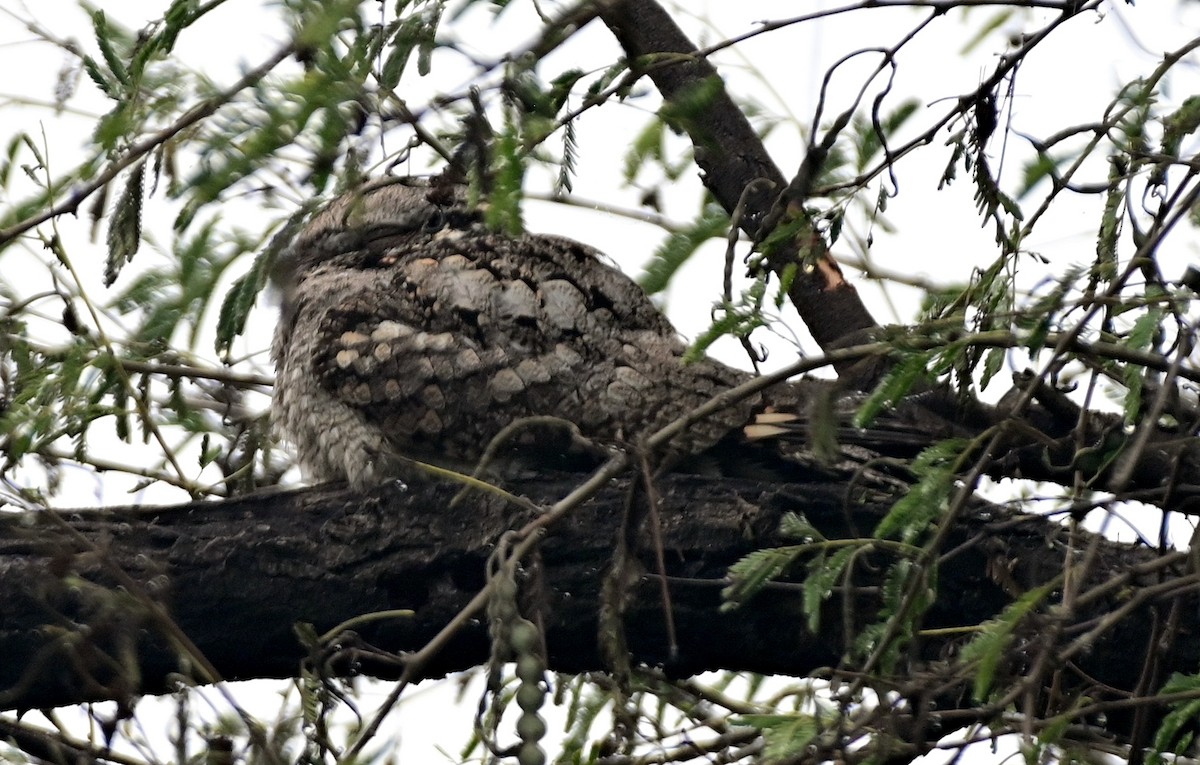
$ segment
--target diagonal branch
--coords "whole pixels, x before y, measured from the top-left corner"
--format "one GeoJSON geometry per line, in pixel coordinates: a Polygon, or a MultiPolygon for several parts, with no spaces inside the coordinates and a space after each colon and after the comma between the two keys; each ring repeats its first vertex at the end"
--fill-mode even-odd
{"type": "MultiPolygon", "coordinates": [[[[742,211],[736,222],[749,237],[759,242],[770,232],[762,226],[775,201],[788,184],[745,116],[726,91],[714,66],[704,57],[655,0],[623,0],[606,8],[601,16],[619,41],[634,71],[642,71],[650,77],[667,103],[678,103],[693,97],[700,87],[713,87],[703,108],[682,122],[692,141],[703,182],[729,214],[742,211]]],[[[826,350],[845,344],[849,338],[877,325],[851,284],[843,278],[839,267],[826,250],[821,235],[810,225],[790,247],[774,247],[768,254],[768,266],[779,276],[799,265],[797,251],[804,250],[810,267],[797,269],[788,294],[817,343],[826,350]]],[[[837,370],[844,377],[854,366],[842,363],[837,370]]]]}
{"type": "Polygon", "coordinates": [[[52,219],[76,212],[82,202],[112,181],[121,173],[182,132],[216,113],[220,108],[238,96],[247,88],[262,80],[281,63],[295,53],[295,42],[288,42],[257,67],[249,71],[226,89],[198,103],[173,123],[136,142],[114,159],[93,178],[72,188],[66,200],[48,206],[43,212],[28,217],[0,230],[0,248],[21,235],[52,219]]]}

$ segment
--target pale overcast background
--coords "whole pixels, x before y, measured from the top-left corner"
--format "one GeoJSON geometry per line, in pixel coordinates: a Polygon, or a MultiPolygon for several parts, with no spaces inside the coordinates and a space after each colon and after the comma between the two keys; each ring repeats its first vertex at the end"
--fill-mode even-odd
{"type": "MultiPolygon", "coordinates": [[[[1097,119],[1122,83],[1151,70],[1164,53],[1194,37],[1200,27],[1200,3],[1142,2],[1136,7],[1112,2],[1103,14],[1087,14],[1072,21],[1026,59],[1019,72],[1011,105],[1012,128],[1040,138],[1065,126],[1097,119]]],[[[36,39],[20,22],[31,18],[56,35],[96,51],[89,20],[74,2],[59,0],[23,3],[1,0],[0,5],[0,145],[18,131],[45,135],[52,167],[65,168],[84,157],[81,147],[92,119],[110,107],[85,78],[61,115],[48,109],[67,53],[36,39]]],[[[935,190],[949,155],[944,130],[933,145],[899,164],[899,195],[890,202],[886,217],[900,228],[894,236],[877,229],[870,257],[882,269],[945,284],[965,282],[972,268],[990,263],[997,255],[990,228],[980,228],[970,180],[962,176],[947,192],[935,190]]],[[[763,35],[715,57],[732,91],[807,126],[811,118],[821,77],[832,63],[850,51],[876,45],[891,47],[919,18],[912,10],[856,12],[763,35]]],[[[993,69],[1002,37],[1040,28],[1052,16],[1050,10],[1021,13],[968,56],[959,54],[964,41],[994,11],[979,7],[965,20],[960,12],[946,13],[899,56],[893,105],[911,95],[939,116],[950,107],[935,100],[970,92],[993,69]]],[[[231,0],[184,34],[175,55],[225,87],[276,49],[287,36],[272,6],[252,0],[231,0]]],[[[589,111],[578,123],[581,154],[575,188],[577,196],[638,207],[639,189],[617,190],[627,140],[643,126],[652,102],[589,111]]],[[[453,762],[468,731],[479,688],[476,682],[459,707],[450,707],[456,684],[447,681],[408,692],[401,706],[398,761],[438,762],[430,748],[443,744],[453,762]]],[[[602,249],[630,273],[637,273],[664,236],[659,229],[620,218],[533,202],[526,211],[529,230],[568,235],[602,249]]],[[[1092,259],[1101,198],[1060,198],[1027,247],[1051,258],[1050,274],[1092,259]]],[[[754,29],[757,22],[833,6],[832,2],[687,2],[679,20],[701,45],[754,29]]],[[[719,293],[723,245],[714,243],[677,279],[665,302],[670,316],[689,338],[707,326],[710,306],[719,293]]],[[[527,39],[532,20],[529,3],[518,3],[494,25],[481,5],[453,27],[456,37],[477,50],[481,59],[498,58],[527,39]]],[[[606,28],[596,23],[547,60],[542,71],[606,66],[620,55],[606,28]]],[[[919,296],[912,289],[880,287],[861,279],[856,282],[877,317],[884,322],[910,321],[917,311],[919,296]]],[[[58,221],[72,253],[91,252],[93,297],[99,298],[104,244],[89,242],[90,222],[83,217],[58,221]]],[[[436,60],[427,93],[403,93],[408,102],[420,104],[428,94],[461,86],[472,74],[460,57],[447,53],[436,60]]],[[[80,476],[77,492],[58,502],[62,506],[128,503],[125,485],[80,476]]],[[[136,29],[165,10],[166,1],[126,0],[102,4],[110,19],[136,29]]],[[[804,146],[794,124],[783,122],[767,143],[786,175],[798,166],[804,146]]],[[[827,115],[839,112],[877,58],[867,57],[839,71],[827,115]]],[[[257,352],[265,372],[273,310],[260,309],[242,352],[257,352]]],[[[166,250],[173,211],[161,201],[146,204],[146,230],[166,250]]],[[[1196,255],[1196,244],[1173,241],[1163,264],[1166,278],[1177,278],[1196,255]]],[[[663,213],[682,222],[694,212],[698,183],[663,201],[663,213]]],[[[0,258],[0,278],[17,285],[34,258],[11,252],[0,258]]],[[[1176,103],[1199,91],[1196,60],[1189,63],[1190,83],[1176,79],[1163,98],[1176,103]]],[[[1004,163],[1005,179],[1016,178],[1029,147],[1013,136],[1004,163]]],[[[234,199],[223,207],[224,219],[255,226],[254,212],[234,199]]],[[[174,502],[186,499],[179,491],[156,486],[138,495],[143,501],[174,502]]],[[[769,367],[795,358],[790,342],[773,342],[769,367]]],[[[239,691],[258,704],[280,684],[256,683],[239,691]]],[[[715,350],[725,361],[746,366],[740,347],[730,341],[715,350]]],[[[549,177],[532,173],[531,190],[548,191],[549,177]]],[[[1032,288],[1046,273],[1031,269],[1021,277],[1032,288]]],[[[1101,180],[1108,169],[1099,162],[1089,177],[1101,180]]],[[[787,321],[799,337],[807,337],[793,315],[787,321]]],[[[995,169],[1000,144],[994,140],[989,153],[995,169]]],[[[134,265],[152,262],[153,255],[144,251],[134,265]]],[[[918,115],[910,123],[919,130],[929,121],[918,115]]],[[[844,246],[834,249],[839,256],[858,257],[844,246]]],[[[977,761],[1000,759],[983,749],[977,761]]],[[[161,731],[145,734],[162,744],[161,731]]]]}

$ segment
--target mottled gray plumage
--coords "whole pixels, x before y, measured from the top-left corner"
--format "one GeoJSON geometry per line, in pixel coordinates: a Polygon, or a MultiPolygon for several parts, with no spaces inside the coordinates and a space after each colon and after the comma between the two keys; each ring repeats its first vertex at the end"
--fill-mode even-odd
{"type": "MultiPolygon", "coordinates": [[[[640,288],[589,247],[564,238],[535,235],[512,237],[488,231],[464,202],[462,188],[409,181],[338,199],[306,227],[282,259],[282,314],[273,347],[277,374],[272,421],[294,446],[308,481],[347,480],[360,489],[394,478],[417,479],[396,455],[470,472],[493,437],[513,420],[549,414],[575,424],[585,438],[599,445],[624,444],[669,423],[721,391],[747,380],[748,375],[711,360],[684,364],[685,344],[640,288]]],[[[751,419],[760,402],[751,398],[694,427],[672,445],[681,454],[699,453],[751,419]]]]}

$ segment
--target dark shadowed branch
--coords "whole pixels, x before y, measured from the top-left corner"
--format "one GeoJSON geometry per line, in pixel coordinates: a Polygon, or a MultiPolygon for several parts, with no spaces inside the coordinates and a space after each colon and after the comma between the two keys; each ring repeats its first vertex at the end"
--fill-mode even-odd
{"type": "MultiPolygon", "coordinates": [[[[224,680],[293,676],[306,656],[332,673],[358,672],[393,678],[402,670],[404,653],[420,649],[485,585],[485,563],[501,535],[532,518],[501,498],[477,494],[451,508],[457,485],[439,484],[360,495],[331,488],[264,494],[218,503],[65,512],[60,523],[45,513],[5,517],[0,545],[0,649],[0,703],[7,708],[29,708],[164,691],[189,674],[188,665],[150,607],[116,582],[115,568],[127,573],[168,612],[224,680]],[[413,614],[364,623],[311,654],[296,637],[296,625],[310,623],[319,635],[356,616],[406,609],[413,614]]],[[[755,549],[799,542],[779,536],[784,513],[800,513],[829,539],[852,539],[850,527],[873,528],[888,505],[879,490],[831,484],[776,484],[671,476],[660,483],[662,534],[680,654],[669,656],[660,586],[650,549],[637,550],[643,573],[631,583],[624,630],[634,661],[680,677],[716,668],[801,676],[834,674],[855,633],[873,623],[878,605],[878,577],[895,555],[886,544],[863,542],[862,564],[835,589],[815,634],[805,628],[802,585],[778,581],[737,611],[721,610],[728,565],[755,549]]],[[[1014,599],[1062,573],[1065,557],[1089,542],[1052,521],[977,504],[955,529],[938,564],[939,594],[890,689],[947,715],[951,727],[992,712],[969,701],[971,673],[951,659],[952,649],[1014,599]]],[[[1074,611],[1038,618],[1017,634],[1035,654],[1038,641],[1051,634],[1059,636],[1056,699],[1086,694],[1097,710],[1119,721],[1141,667],[1128,657],[1151,649],[1152,612],[1177,604],[1180,616],[1166,667],[1186,670],[1200,658],[1194,574],[1186,574],[1182,556],[1155,558],[1150,551],[1097,540],[1100,555],[1074,611]]],[[[550,668],[571,673],[604,668],[597,641],[601,589],[629,492],[619,481],[578,507],[547,535],[526,567],[522,598],[545,625],[550,668]]],[[[485,663],[487,632],[479,619],[470,621],[424,669],[428,677],[485,663]]],[[[575,486],[576,476],[550,476],[514,487],[539,504],[552,502],[575,486]]],[[[1000,671],[1019,676],[1023,668],[1014,664],[1000,671]]]]}

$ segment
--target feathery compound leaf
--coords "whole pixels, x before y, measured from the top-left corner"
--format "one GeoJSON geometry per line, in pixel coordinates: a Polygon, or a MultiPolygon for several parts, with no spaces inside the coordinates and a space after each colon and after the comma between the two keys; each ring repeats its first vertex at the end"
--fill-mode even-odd
{"type": "Polygon", "coordinates": [[[709,131],[708,122],[698,116],[707,112],[723,91],[724,85],[720,77],[714,74],[703,79],[689,83],[660,108],[659,115],[676,133],[689,135],[698,148],[703,147],[721,150],[716,138],[709,131]]]}
{"type": "MultiPolygon", "coordinates": [[[[12,169],[18,165],[16,160],[22,146],[32,142],[27,133],[17,133],[9,142],[5,149],[3,158],[0,162],[0,188],[7,188],[12,174],[12,169]]],[[[4,220],[6,216],[0,216],[0,220],[4,220]]]]}
{"type": "Polygon", "coordinates": [[[507,117],[504,131],[499,135],[494,145],[493,167],[494,171],[493,185],[485,213],[485,221],[490,228],[513,235],[522,233],[521,201],[523,197],[522,185],[525,167],[520,150],[521,142],[518,125],[514,122],[510,111],[507,117]]]}
{"type": "Polygon", "coordinates": [[[649,294],[654,294],[666,288],[671,278],[695,253],[701,245],[712,238],[724,236],[728,229],[730,222],[729,217],[721,207],[713,201],[709,201],[704,206],[700,214],[686,229],[670,234],[666,240],[655,252],[645,272],[639,280],[640,285],[649,294]]]}
{"type": "Polygon", "coordinates": [[[895,536],[908,543],[912,543],[927,530],[931,522],[941,514],[948,505],[948,500],[953,484],[954,472],[948,465],[941,465],[928,471],[916,484],[911,487],[906,495],[896,502],[875,529],[874,536],[879,539],[895,536]]]}
{"type": "Polygon", "coordinates": [[[766,585],[786,570],[802,555],[812,547],[809,545],[795,545],[761,550],[751,553],[732,565],[729,570],[729,577],[733,582],[721,592],[725,601],[720,608],[724,611],[733,610],[743,605],[766,585]]]}
{"type": "Polygon", "coordinates": [[[882,410],[889,408],[905,396],[924,375],[930,357],[928,353],[917,353],[905,357],[901,362],[891,369],[854,415],[854,426],[858,428],[868,428],[882,410]]]}
{"type": "Polygon", "coordinates": [[[165,55],[172,51],[180,32],[200,17],[194,0],[173,0],[163,17],[164,25],[159,45],[161,53],[165,55]]]}
{"type": "Polygon", "coordinates": [[[922,477],[944,466],[954,467],[967,451],[972,444],[969,440],[961,438],[950,438],[936,443],[922,450],[912,462],[910,468],[916,476],[922,477]]]}
{"type": "Polygon", "coordinates": [[[265,248],[255,258],[249,271],[235,281],[226,294],[219,311],[215,346],[218,353],[224,355],[228,353],[232,341],[244,331],[245,322],[259,293],[264,287],[280,255],[291,243],[295,235],[307,221],[317,202],[313,200],[297,209],[271,239],[265,248]]]}
{"type": "MultiPolygon", "coordinates": [[[[1127,337],[1127,345],[1137,350],[1144,350],[1150,347],[1154,336],[1165,314],[1163,307],[1159,305],[1149,305],[1145,313],[1135,320],[1134,324],[1127,337]]],[[[1156,297],[1154,294],[1147,297],[1156,297]]]]}
{"type": "Polygon", "coordinates": [[[842,456],[838,436],[840,422],[837,404],[840,393],[835,386],[821,386],[814,394],[811,401],[806,408],[807,412],[807,424],[806,433],[809,447],[816,458],[822,465],[832,465],[842,456]]]}
{"type": "Polygon", "coordinates": [[[1109,186],[1105,196],[1105,203],[1097,240],[1095,269],[1093,273],[1093,278],[1107,282],[1115,278],[1117,274],[1117,243],[1121,230],[1123,217],[1121,212],[1125,199],[1125,184],[1122,180],[1124,163],[1110,157],[1109,186]]]}
{"type": "Polygon", "coordinates": [[[220,306],[215,343],[216,350],[223,356],[227,355],[234,338],[243,332],[246,320],[259,292],[265,284],[270,259],[265,252],[256,258],[249,272],[234,281],[220,306]]]}
{"type": "Polygon", "coordinates": [[[765,325],[765,320],[760,311],[739,306],[724,306],[719,316],[708,329],[699,334],[687,351],[684,358],[690,363],[701,359],[711,345],[724,336],[747,337],[756,329],[765,325]]]}
{"type": "Polygon", "coordinates": [[[870,120],[856,117],[852,126],[852,134],[854,145],[854,167],[860,173],[867,169],[871,162],[883,147],[884,139],[902,126],[919,108],[920,102],[914,99],[908,99],[901,103],[895,110],[884,116],[878,127],[870,120]]]}
{"type": "Polygon", "coordinates": [[[589,756],[584,750],[593,724],[609,706],[612,697],[607,693],[598,692],[595,686],[585,682],[583,676],[576,676],[567,681],[565,676],[559,679],[569,683],[570,700],[567,706],[567,719],[564,727],[568,733],[562,742],[559,756],[555,759],[555,763],[578,763],[593,762],[595,758],[595,744],[589,756]]]}
{"type": "MultiPolygon", "coordinates": [[[[1188,750],[1195,736],[1194,727],[1195,720],[1200,717],[1200,698],[1173,703],[1173,710],[1166,715],[1155,735],[1154,744],[1147,761],[1150,765],[1158,765],[1164,761],[1163,753],[1180,754],[1188,750]]],[[[1200,675],[1185,675],[1175,672],[1159,691],[1163,695],[1181,693],[1200,693],[1200,675]]]]}
{"type": "Polygon", "coordinates": [[[873,655],[879,648],[881,641],[891,633],[891,639],[879,654],[879,662],[885,673],[893,672],[898,663],[904,646],[910,641],[919,620],[934,600],[937,589],[937,567],[922,566],[907,558],[901,558],[888,568],[880,592],[882,606],[877,615],[878,621],[864,628],[855,641],[851,651],[856,655],[863,656],[873,655]],[[910,589],[913,597],[908,601],[910,589]]]}
{"type": "Polygon", "coordinates": [[[1123,419],[1126,424],[1132,425],[1136,424],[1140,415],[1143,402],[1144,378],[1142,369],[1133,365],[1126,365],[1123,369],[1123,381],[1127,390],[1123,400],[1122,411],[1123,419]]]}
{"type": "Polygon", "coordinates": [[[863,547],[856,545],[839,549],[831,555],[820,554],[807,564],[809,572],[803,583],[804,601],[804,612],[807,618],[807,625],[810,633],[815,634],[819,633],[821,605],[832,595],[833,589],[850,561],[863,547]]]}
{"type": "Polygon", "coordinates": [[[980,391],[985,390],[988,386],[990,382],[1001,369],[1006,356],[1006,350],[1002,348],[992,348],[987,351],[984,358],[979,387],[980,391]]]}
{"type": "Polygon", "coordinates": [[[624,158],[623,171],[625,183],[629,184],[633,182],[642,166],[651,158],[660,162],[664,161],[664,141],[665,123],[660,120],[652,120],[637,136],[631,144],[624,158]]]}
{"type": "Polygon", "coordinates": [[[938,185],[938,190],[950,185],[957,179],[957,172],[959,164],[966,154],[966,146],[963,134],[961,131],[952,139],[953,145],[952,155],[948,161],[938,185]]]}
{"type": "Polygon", "coordinates": [[[1018,221],[1024,220],[1024,213],[1020,208],[1019,204],[1008,195],[998,189],[995,189],[996,200],[1006,212],[1018,221]]]}
{"type": "Polygon", "coordinates": [[[985,700],[994,683],[997,667],[1011,644],[1016,629],[1024,618],[1041,604],[1059,583],[1055,581],[1029,591],[1005,608],[1000,616],[983,624],[979,633],[962,649],[961,656],[964,661],[979,661],[973,684],[973,696],[978,701],[985,700]]]}
{"type": "Polygon", "coordinates": [[[780,534],[785,537],[800,540],[807,543],[827,541],[823,534],[812,525],[803,515],[792,512],[786,512],[780,522],[780,534]]]}
{"type": "Polygon", "coordinates": [[[82,57],[82,65],[85,72],[97,87],[107,96],[114,99],[119,97],[119,89],[102,70],[97,62],[90,56],[86,55],[82,57]]]}
{"type": "MultiPolygon", "coordinates": [[[[585,75],[584,71],[580,69],[570,69],[556,76],[551,82],[551,87],[548,97],[550,101],[551,113],[555,114],[565,106],[575,86],[585,75]]],[[[573,125],[575,121],[568,121],[567,126],[573,125]]]]}
{"type": "Polygon", "coordinates": [[[813,715],[799,714],[782,715],[766,714],[752,714],[739,716],[729,721],[734,725],[742,725],[756,728],[763,733],[765,744],[763,759],[767,763],[794,759],[803,754],[805,749],[820,730],[817,719],[813,715]]]}
{"type": "Polygon", "coordinates": [[[556,193],[564,193],[569,194],[573,188],[573,178],[575,174],[578,154],[578,148],[575,129],[576,121],[568,121],[565,125],[563,131],[563,151],[555,186],[556,193]]]}
{"type": "Polygon", "coordinates": [[[1200,129],[1200,96],[1190,96],[1185,100],[1178,110],[1166,117],[1163,121],[1162,153],[1169,157],[1178,157],[1183,139],[1200,129]]]}
{"type": "Polygon", "coordinates": [[[105,270],[105,286],[110,286],[116,281],[123,266],[130,261],[140,245],[142,200],[144,186],[145,162],[143,161],[135,165],[131,170],[121,194],[117,201],[107,234],[108,254],[105,270]]]}
{"type": "MultiPolygon", "coordinates": [[[[800,273],[799,264],[795,262],[788,262],[779,274],[779,285],[776,293],[775,304],[777,309],[781,308],[788,298],[796,277],[800,273]]],[[[839,215],[838,219],[840,222],[841,218],[839,215]]]]}
{"type": "Polygon", "coordinates": [[[96,10],[91,13],[97,43],[105,62],[116,81],[123,86],[128,86],[130,82],[128,70],[116,50],[116,46],[121,40],[121,34],[119,30],[109,27],[105,14],[102,10],[96,10]]]}
{"type": "Polygon", "coordinates": [[[382,67],[380,75],[380,84],[388,89],[393,89],[398,85],[413,51],[419,49],[418,62],[418,72],[423,75],[428,72],[428,59],[433,47],[444,3],[434,3],[432,8],[411,15],[401,21],[392,41],[392,47],[382,67]]]}
{"type": "MultiPolygon", "coordinates": [[[[1123,415],[1125,422],[1131,424],[1136,423],[1139,418],[1143,401],[1144,369],[1131,363],[1123,367],[1123,381],[1127,389],[1123,404],[1123,415]]],[[[1164,309],[1158,305],[1150,305],[1144,313],[1136,319],[1126,338],[1126,343],[1134,349],[1143,350],[1149,348],[1165,314],[1164,309]]]]}

